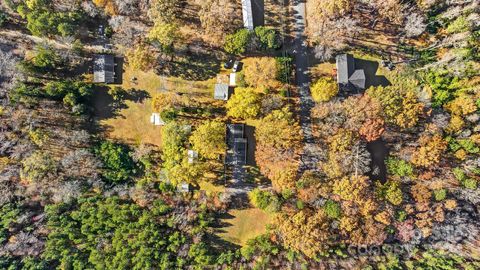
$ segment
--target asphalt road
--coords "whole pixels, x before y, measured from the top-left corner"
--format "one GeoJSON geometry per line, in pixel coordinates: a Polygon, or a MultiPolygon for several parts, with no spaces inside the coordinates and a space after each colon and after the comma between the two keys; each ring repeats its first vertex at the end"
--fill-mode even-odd
{"type": "Polygon", "coordinates": [[[301,156],[301,164],[299,169],[302,173],[307,170],[318,170],[317,166],[319,159],[317,153],[317,147],[314,142],[314,137],[312,131],[311,110],[314,105],[309,89],[310,81],[308,70],[309,63],[308,50],[305,33],[306,21],[305,4],[305,0],[293,0],[292,5],[293,13],[292,15],[295,20],[293,31],[294,37],[292,54],[293,53],[295,59],[296,77],[296,85],[298,86],[300,99],[300,122],[304,136],[304,146],[303,153],[301,156]]]}

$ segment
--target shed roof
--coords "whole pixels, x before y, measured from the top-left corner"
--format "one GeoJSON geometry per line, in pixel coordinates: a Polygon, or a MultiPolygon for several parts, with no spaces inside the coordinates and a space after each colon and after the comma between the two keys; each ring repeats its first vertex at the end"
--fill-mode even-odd
{"type": "Polygon", "coordinates": [[[250,0],[242,0],[242,13],[243,17],[244,27],[250,30],[254,30],[253,14],[252,5],[252,1],[250,0]]]}
{"type": "Polygon", "coordinates": [[[93,81],[96,83],[112,83],[114,82],[115,72],[114,56],[112,55],[106,54],[103,54],[99,55],[95,55],[94,60],[93,69],[94,73],[94,77],[93,81]]]}
{"type": "Polygon", "coordinates": [[[225,84],[215,84],[214,93],[214,99],[221,100],[228,100],[229,98],[229,85],[225,84]]]}

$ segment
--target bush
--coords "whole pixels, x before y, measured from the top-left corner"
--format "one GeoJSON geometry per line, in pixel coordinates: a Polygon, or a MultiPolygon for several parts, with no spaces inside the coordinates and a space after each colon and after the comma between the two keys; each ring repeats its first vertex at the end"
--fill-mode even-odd
{"type": "Polygon", "coordinates": [[[336,219],[340,218],[341,214],[341,209],[340,205],[336,202],[331,200],[328,200],[323,207],[324,210],[327,216],[331,218],[336,219]]]}
{"type": "Polygon", "coordinates": [[[437,201],[441,201],[445,199],[447,194],[447,190],[445,189],[438,189],[433,191],[435,200],[437,201]]]}
{"type": "Polygon", "coordinates": [[[245,53],[249,44],[251,41],[251,32],[247,29],[241,29],[234,33],[235,34],[230,34],[225,37],[225,41],[224,48],[227,53],[235,54],[239,55],[245,53]]]}

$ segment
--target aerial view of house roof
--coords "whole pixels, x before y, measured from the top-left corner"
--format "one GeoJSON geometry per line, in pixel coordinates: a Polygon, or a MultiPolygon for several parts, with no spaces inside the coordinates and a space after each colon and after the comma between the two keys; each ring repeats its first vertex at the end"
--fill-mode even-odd
{"type": "Polygon", "coordinates": [[[99,55],[95,55],[94,58],[93,70],[94,72],[94,77],[93,81],[96,83],[114,83],[115,79],[115,65],[114,56],[109,54],[101,54],[99,55]]]}

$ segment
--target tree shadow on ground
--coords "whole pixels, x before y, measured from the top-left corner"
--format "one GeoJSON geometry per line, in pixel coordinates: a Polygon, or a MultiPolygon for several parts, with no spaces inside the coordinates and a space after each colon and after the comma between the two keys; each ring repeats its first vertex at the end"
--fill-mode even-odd
{"type": "Polygon", "coordinates": [[[92,106],[93,110],[93,114],[94,118],[98,120],[102,120],[117,117],[119,116],[119,111],[128,108],[125,101],[131,101],[137,103],[142,103],[145,99],[150,98],[150,94],[146,91],[133,89],[127,91],[123,90],[119,90],[118,94],[114,95],[108,90],[111,89],[107,86],[102,86],[100,85],[95,87],[92,101],[90,105],[92,106]]]}
{"type": "Polygon", "coordinates": [[[199,56],[187,55],[184,59],[175,61],[164,62],[159,65],[156,70],[156,74],[163,76],[169,76],[178,77],[187,80],[203,81],[208,79],[213,78],[219,73],[220,69],[220,60],[215,57],[211,55],[203,55],[199,56]]]}

